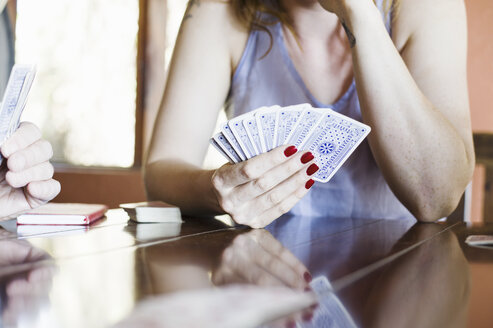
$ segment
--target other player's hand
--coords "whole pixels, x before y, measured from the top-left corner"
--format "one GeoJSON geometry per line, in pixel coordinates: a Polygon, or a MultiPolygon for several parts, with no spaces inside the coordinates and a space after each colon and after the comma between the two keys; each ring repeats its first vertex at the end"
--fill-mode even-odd
{"type": "Polygon", "coordinates": [[[49,142],[41,138],[41,132],[34,124],[26,122],[22,122],[14,134],[1,145],[0,150],[4,158],[0,167],[0,218],[4,218],[39,206],[53,199],[60,191],[60,183],[52,178],[55,170],[49,161],[53,155],[53,151],[49,142]]]}

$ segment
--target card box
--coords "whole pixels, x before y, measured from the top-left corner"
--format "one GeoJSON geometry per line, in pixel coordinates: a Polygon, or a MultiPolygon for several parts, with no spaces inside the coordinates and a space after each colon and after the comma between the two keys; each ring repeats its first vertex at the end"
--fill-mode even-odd
{"type": "Polygon", "coordinates": [[[60,203],[49,203],[40,207],[20,215],[17,218],[17,224],[42,225],[88,225],[104,216],[107,209],[107,205],[97,204],[60,203]]]}
{"type": "Polygon", "coordinates": [[[120,205],[127,213],[132,221],[143,223],[152,223],[175,222],[182,222],[181,213],[180,209],[178,207],[170,205],[160,201],[154,201],[150,202],[130,203],[120,205]]]}

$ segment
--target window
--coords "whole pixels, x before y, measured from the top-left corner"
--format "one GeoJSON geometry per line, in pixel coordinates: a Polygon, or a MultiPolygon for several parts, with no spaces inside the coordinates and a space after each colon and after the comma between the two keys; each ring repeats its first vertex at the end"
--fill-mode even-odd
{"type": "Polygon", "coordinates": [[[136,109],[137,43],[139,20],[139,0],[86,0],[82,1],[64,0],[17,0],[16,50],[16,62],[21,63],[32,63],[37,65],[37,75],[23,119],[35,122],[42,130],[44,137],[52,143],[54,150],[54,161],[76,165],[87,166],[130,167],[134,164],[136,109]]]}

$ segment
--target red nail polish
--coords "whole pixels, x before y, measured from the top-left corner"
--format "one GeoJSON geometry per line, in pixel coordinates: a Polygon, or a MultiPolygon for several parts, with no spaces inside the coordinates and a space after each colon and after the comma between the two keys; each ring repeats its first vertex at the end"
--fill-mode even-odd
{"type": "Polygon", "coordinates": [[[290,157],[291,156],[297,152],[297,148],[294,146],[290,146],[285,149],[284,153],[286,157],[290,157]]]}
{"type": "Polygon", "coordinates": [[[310,273],[307,270],[304,274],[304,278],[307,283],[310,283],[312,281],[312,277],[310,273]]]}
{"type": "Polygon", "coordinates": [[[314,155],[310,152],[308,152],[304,154],[301,158],[301,162],[304,164],[308,163],[309,162],[314,159],[314,155]]]}
{"type": "Polygon", "coordinates": [[[305,188],[308,189],[309,189],[313,186],[314,182],[313,178],[312,180],[311,178],[310,181],[309,179],[305,185],[305,188]]]}
{"type": "Polygon", "coordinates": [[[314,162],[313,164],[311,164],[308,168],[306,172],[308,173],[306,174],[310,176],[312,175],[319,170],[318,164],[317,166],[314,162]]]}
{"type": "Polygon", "coordinates": [[[291,320],[287,322],[286,325],[287,328],[296,328],[296,324],[295,321],[291,320]]]}
{"type": "Polygon", "coordinates": [[[304,313],[302,316],[302,320],[306,322],[310,322],[313,318],[313,313],[311,312],[309,313],[304,313]]]}

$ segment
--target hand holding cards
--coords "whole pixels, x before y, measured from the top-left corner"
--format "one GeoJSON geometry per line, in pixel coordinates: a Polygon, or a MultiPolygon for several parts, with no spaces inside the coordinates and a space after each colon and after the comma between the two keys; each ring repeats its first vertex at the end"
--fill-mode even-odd
{"type": "Polygon", "coordinates": [[[211,138],[211,144],[232,163],[238,163],[269,151],[281,145],[293,145],[299,150],[306,150],[312,152],[320,169],[313,177],[314,180],[327,183],[368,134],[371,129],[366,125],[329,109],[313,108],[307,104],[302,104],[282,108],[278,106],[264,107],[234,118],[223,125],[220,132],[211,138]]]}

